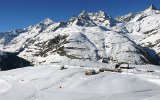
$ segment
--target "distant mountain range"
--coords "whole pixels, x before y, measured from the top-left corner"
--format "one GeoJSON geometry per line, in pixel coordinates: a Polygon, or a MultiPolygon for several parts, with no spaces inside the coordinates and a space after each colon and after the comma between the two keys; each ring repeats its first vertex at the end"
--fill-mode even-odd
{"type": "MultiPolygon", "coordinates": [[[[118,18],[113,18],[104,12],[100,11],[96,13],[91,13],[84,11],[77,16],[71,17],[69,21],[65,22],[54,22],[48,18],[39,23],[35,25],[32,25],[26,28],[22,29],[17,29],[13,31],[0,33],[0,50],[6,52],[16,53],[20,57],[33,64],[47,64],[73,60],[81,60],[85,61],[86,60],[98,62],[111,63],[118,63],[141,64],[154,64],[159,65],[160,63],[160,11],[153,5],[143,11],[135,13],[131,13],[126,15],[117,17],[118,18]]],[[[10,57],[7,58],[10,59],[10,57]]]]}

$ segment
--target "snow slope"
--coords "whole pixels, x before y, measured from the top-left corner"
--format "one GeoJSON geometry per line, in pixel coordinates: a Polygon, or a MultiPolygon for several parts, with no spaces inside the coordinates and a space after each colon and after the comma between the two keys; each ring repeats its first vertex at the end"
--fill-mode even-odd
{"type": "Polygon", "coordinates": [[[134,99],[143,100],[157,100],[159,99],[160,89],[160,70],[158,66],[150,66],[149,69],[152,70],[156,71],[151,73],[147,72],[147,66],[132,66],[137,67],[133,75],[132,70],[127,73],[127,72],[120,73],[112,72],[103,72],[95,75],[87,76],[83,73],[88,69],[87,66],[84,68],[76,66],[67,66],[66,64],[67,69],[61,70],[59,70],[59,65],[44,65],[42,66],[34,67],[30,67],[1,72],[0,73],[0,100],[56,100],[92,100],[136,100],[134,99]]]}

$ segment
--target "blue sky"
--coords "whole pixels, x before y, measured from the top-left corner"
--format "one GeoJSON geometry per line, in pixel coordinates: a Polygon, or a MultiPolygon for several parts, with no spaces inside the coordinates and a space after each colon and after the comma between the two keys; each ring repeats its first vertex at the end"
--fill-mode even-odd
{"type": "Polygon", "coordinates": [[[77,15],[84,10],[91,12],[95,12],[100,10],[104,11],[110,15],[114,17],[120,15],[126,14],[130,12],[134,12],[141,11],[148,7],[149,5],[153,4],[158,8],[160,8],[160,0],[0,0],[0,32],[8,31],[13,30],[18,28],[22,28],[27,27],[30,25],[35,24],[41,21],[46,18],[49,18],[55,21],[59,21],[68,20],[71,16],[76,15],[77,15]]]}

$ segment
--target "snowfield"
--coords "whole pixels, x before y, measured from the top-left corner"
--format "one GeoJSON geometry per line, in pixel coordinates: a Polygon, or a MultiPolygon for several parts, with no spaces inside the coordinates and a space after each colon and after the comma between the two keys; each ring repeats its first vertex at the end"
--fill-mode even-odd
{"type": "MultiPolygon", "coordinates": [[[[42,65],[40,66],[23,68],[6,71],[0,71],[0,100],[136,100],[134,99],[141,100],[159,100],[160,95],[160,70],[159,66],[147,65],[132,65],[136,69],[125,71],[121,73],[111,72],[106,71],[93,75],[87,76],[84,72],[89,69],[94,69],[98,71],[99,67],[92,67],[87,66],[83,67],[75,66],[64,66],[68,69],[60,70],[60,65],[42,65]],[[153,71],[155,72],[147,72],[147,70],[153,71]]],[[[103,68],[104,65],[99,66],[103,68]]],[[[105,65],[108,66],[112,66],[110,65],[105,65]]]]}

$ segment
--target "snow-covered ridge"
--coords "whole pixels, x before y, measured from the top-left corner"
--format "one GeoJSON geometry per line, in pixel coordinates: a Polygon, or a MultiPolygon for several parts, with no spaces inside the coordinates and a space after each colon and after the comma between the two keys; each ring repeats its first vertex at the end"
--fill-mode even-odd
{"type": "MultiPolygon", "coordinates": [[[[160,49],[159,42],[160,38],[159,37],[160,29],[159,24],[160,26],[160,10],[158,9],[153,5],[151,5],[151,6],[143,11],[139,12],[138,12],[133,16],[130,18],[130,16],[126,17],[127,19],[132,19],[128,21],[125,26],[126,26],[126,28],[130,34],[128,34],[129,37],[138,44],[151,49],[156,50],[154,51],[158,54],[160,54],[160,49]]],[[[122,16],[121,18],[125,18],[125,15],[124,17],[122,16]]]]}
{"type": "MultiPolygon", "coordinates": [[[[134,13],[130,13],[125,15],[116,17],[116,20],[124,22],[128,22],[134,19],[138,20],[138,18],[134,18],[138,16],[140,17],[141,15],[142,18],[145,16],[151,15],[155,13],[159,13],[159,9],[158,9],[153,5],[151,5],[143,11],[134,13]],[[142,17],[142,16],[143,16],[143,17],[142,17]]],[[[139,19],[140,21],[140,18],[139,19]]]]}

